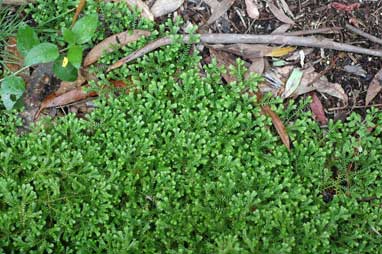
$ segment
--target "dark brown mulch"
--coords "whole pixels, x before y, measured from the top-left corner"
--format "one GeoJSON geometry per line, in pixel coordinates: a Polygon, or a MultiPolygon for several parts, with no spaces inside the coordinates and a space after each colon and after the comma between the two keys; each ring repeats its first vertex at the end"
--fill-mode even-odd
{"type": "MultiPolygon", "coordinates": [[[[361,47],[379,49],[382,45],[374,43],[347,30],[345,24],[350,23],[367,33],[382,38],[382,1],[363,1],[360,7],[350,12],[335,9],[329,5],[335,1],[308,0],[304,1],[298,0],[285,0],[295,17],[296,23],[290,31],[308,30],[329,27],[341,27],[345,29],[336,34],[315,35],[321,36],[361,47]]],[[[362,114],[366,113],[365,102],[366,92],[373,77],[382,67],[381,58],[329,50],[324,50],[324,58],[320,49],[315,49],[306,61],[315,62],[314,66],[317,72],[324,72],[329,81],[340,83],[349,97],[349,105],[343,107],[342,103],[335,98],[328,96],[320,97],[328,116],[334,118],[344,118],[354,110],[362,114]],[[359,65],[367,72],[364,77],[349,73],[344,70],[345,65],[359,65]],[[331,65],[335,60],[334,68],[327,70],[331,65]]],[[[201,27],[199,32],[233,33],[256,34],[269,34],[283,23],[278,20],[265,8],[260,8],[260,20],[253,21],[246,13],[245,1],[237,0],[229,10],[216,22],[209,26],[203,26],[211,15],[209,7],[200,0],[187,0],[184,8],[179,14],[186,20],[201,27]]],[[[382,104],[382,94],[380,94],[370,103],[373,105],[382,104]]],[[[359,0],[341,1],[346,4],[359,3],[359,0]]],[[[265,6],[264,1],[257,1],[265,6]]]]}

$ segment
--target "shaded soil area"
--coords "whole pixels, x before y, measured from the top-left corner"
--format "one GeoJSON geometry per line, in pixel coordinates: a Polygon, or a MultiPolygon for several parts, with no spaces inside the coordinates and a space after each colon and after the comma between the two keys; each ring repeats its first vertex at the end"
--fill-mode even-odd
{"type": "MultiPolygon", "coordinates": [[[[293,14],[295,23],[287,32],[313,30],[324,28],[332,28],[339,29],[337,33],[315,34],[316,37],[323,37],[365,48],[380,49],[382,45],[370,41],[345,28],[346,24],[350,24],[369,34],[382,38],[382,28],[381,24],[382,12],[382,1],[365,1],[361,4],[357,1],[345,1],[347,6],[356,6],[351,12],[333,7],[333,1],[307,0],[309,1],[291,0],[286,2],[293,14]]],[[[316,48],[305,60],[306,63],[312,63],[316,71],[326,76],[330,82],[340,83],[349,97],[349,105],[344,105],[337,98],[320,95],[326,113],[330,118],[340,119],[345,117],[354,110],[362,114],[366,113],[365,100],[367,90],[374,76],[382,67],[382,62],[380,58],[363,55],[316,48]],[[345,66],[357,66],[361,74],[348,73],[345,66]]],[[[200,32],[259,34],[270,34],[276,29],[284,24],[273,15],[266,6],[265,1],[257,1],[260,14],[258,20],[254,20],[248,16],[245,1],[235,1],[231,8],[213,24],[206,26],[206,22],[211,14],[211,8],[201,0],[193,0],[188,2],[180,13],[185,19],[200,26],[200,32]]],[[[370,104],[380,108],[382,102],[382,94],[378,94],[370,104]]]]}

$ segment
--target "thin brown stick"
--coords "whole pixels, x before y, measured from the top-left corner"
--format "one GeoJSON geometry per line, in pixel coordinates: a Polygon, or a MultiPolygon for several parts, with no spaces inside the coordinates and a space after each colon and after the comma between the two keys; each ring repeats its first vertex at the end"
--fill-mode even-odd
{"type": "MultiPolygon", "coordinates": [[[[295,46],[300,46],[322,48],[356,53],[369,55],[374,56],[382,57],[382,50],[367,49],[347,44],[341,43],[336,42],[328,39],[319,39],[312,37],[282,36],[284,35],[257,35],[235,34],[201,34],[200,39],[202,43],[210,43],[214,44],[217,43],[226,44],[245,43],[254,44],[252,43],[265,44],[290,45],[295,46]]],[[[185,42],[189,38],[185,36],[185,42]]]]}
{"type": "MultiPolygon", "coordinates": [[[[347,44],[335,42],[328,39],[319,39],[312,37],[302,37],[278,35],[259,35],[237,34],[200,34],[200,42],[204,44],[233,44],[237,43],[258,44],[270,44],[283,45],[300,46],[322,48],[368,55],[382,57],[382,51],[380,50],[367,49],[347,44]]],[[[148,44],[144,47],[134,52],[130,55],[119,60],[108,68],[107,71],[110,71],[138,58],[160,47],[170,44],[174,42],[170,37],[164,37],[148,44]]],[[[184,43],[192,43],[189,35],[184,35],[183,38],[184,43]]]]}
{"type": "MultiPolygon", "coordinates": [[[[374,104],[372,105],[359,105],[351,106],[351,109],[361,109],[375,107],[377,108],[382,107],[382,104],[374,104]]],[[[344,107],[339,107],[329,108],[328,110],[329,112],[333,111],[342,110],[349,108],[350,107],[346,106],[344,107]]]]}
{"type": "Polygon", "coordinates": [[[371,41],[382,45],[382,39],[381,39],[363,31],[349,24],[346,24],[345,27],[352,32],[365,38],[371,41]]]}
{"type": "Polygon", "coordinates": [[[333,33],[337,33],[343,29],[340,27],[333,27],[331,28],[324,28],[308,30],[296,31],[280,33],[272,33],[272,35],[280,35],[297,36],[309,35],[318,34],[324,34],[333,33]]]}
{"type": "Polygon", "coordinates": [[[108,68],[107,71],[108,72],[119,67],[124,64],[132,61],[156,49],[160,47],[168,45],[172,43],[173,42],[171,38],[169,37],[164,37],[152,42],[151,42],[144,47],[123,58],[119,60],[108,68]]]}
{"type": "Polygon", "coordinates": [[[357,199],[358,202],[370,202],[378,199],[378,197],[374,196],[370,197],[366,197],[357,199]]]}

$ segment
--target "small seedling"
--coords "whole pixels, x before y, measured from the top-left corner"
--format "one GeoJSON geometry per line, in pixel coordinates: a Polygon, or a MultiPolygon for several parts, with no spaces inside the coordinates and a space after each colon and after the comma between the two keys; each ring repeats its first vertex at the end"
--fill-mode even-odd
{"type": "Polygon", "coordinates": [[[24,58],[24,67],[11,75],[1,80],[1,85],[0,92],[3,103],[7,110],[12,109],[17,102],[22,96],[25,89],[25,84],[23,80],[16,75],[27,68],[37,64],[53,62],[53,71],[57,78],[64,81],[74,81],[77,79],[78,71],[81,65],[83,56],[84,44],[90,41],[97,28],[98,22],[98,16],[94,14],[85,16],[76,22],[72,29],[62,28],[62,36],[67,45],[66,49],[60,50],[56,44],[48,42],[41,42],[35,30],[29,26],[25,24],[18,29],[17,36],[17,49],[24,58]]]}

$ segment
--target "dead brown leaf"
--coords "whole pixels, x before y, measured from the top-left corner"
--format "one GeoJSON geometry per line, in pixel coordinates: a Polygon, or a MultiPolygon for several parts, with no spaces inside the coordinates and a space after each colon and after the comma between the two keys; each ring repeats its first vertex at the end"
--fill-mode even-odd
{"type": "Polygon", "coordinates": [[[83,87],[80,87],[57,96],[56,92],[48,96],[43,100],[39,109],[35,116],[35,119],[38,119],[39,116],[44,109],[52,107],[62,106],[91,97],[97,96],[97,92],[84,92],[83,87]]]}
{"type": "Polygon", "coordinates": [[[289,136],[284,125],[279,117],[276,113],[271,110],[270,106],[267,105],[261,106],[262,113],[270,117],[274,126],[282,141],[289,151],[291,150],[290,145],[290,141],[289,136]]]}
{"type": "Polygon", "coordinates": [[[348,96],[343,89],[340,84],[336,83],[332,83],[328,81],[328,79],[324,76],[320,77],[317,81],[313,82],[321,75],[319,73],[315,72],[313,67],[304,70],[304,74],[300,85],[293,94],[295,97],[315,90],[321,93],[325,93],[340,99],[347,105],[348,100],[348,96]]]}
{"type": "Polygon", "coordinates": [[[8,54],[5,54],[4,59],[4,63],[8,69],[12,72],[15,72],[22,68],[23,62],[23,58],[19,52],[18,52],[16,44],[16,38],[14,37],[10,37],[7,42],[7,47],[6,45],[5,49],[8,54]]]}
{"type": "Polygon", "coordinates": [[[221,67],[223,66],[227,71],[227,72],[222,74],[223,77],[226,82],[229,83],[236,81],[236,78],[231,75],[228,70],[229,70],[229,66],[235,66],[236,64],[236,57],[233,56],[233,55],[223,51],[212,49],[214,48],[209,48],[210,54],[211,56],[216,58],[217,64],[220,68],[221,67]]]}
{"type": "Polygon", "coordinates": [[[284,13],[285,12],[275,6],[272,2],[268,2],[268,5],[269,9],[276,18],[281,21],[287,24],[295,25],[294,24],[296,23],[284,13]]]}
{"type": "Polygon", "coordinates": [[[367,91],[366,100],[365,104],[368,105],[377,95],[382,89],[382,68],[375,76],[371,82],[367,91]]]}
{"type": "Polygon", "coordinates": [[[212,15],[210,17],[207,22],[207,25],[209,25],[213,23],[228,11],[231,7],[235,1],[236,0],[225,0],[221,1],[214,9],[212,5],[211,7],[212,11],[212,15]]]}
{"type": "Polygon", "coordinates": [[[328,122],[328,120],[325,114],[323,106],[320,100],[315,92],[311,92],[310,95],[312,99],[312,101],[310,105],[313,115],[318,122],[323,125],[326,125],[328,122]]]}
{"type": "MultiPolygon", "coordinates": [[[[336,83],[332,83],[324,76],[320,77],[320,74],[316,72],[313,67],[311,67],[303,70],[303,76],[299,85],[296,90],[292,93],[290,97],[296,97],[313,91],[317,91],[321,93],[325,93],[338,98],[347,104],[348,100],[348,96],[343,89],[340,84],[336,83]]],[[[267,78],[266,79],[269,86],[262,89],[262,91],[270,91],[274,94],[280,94],[283,92],[285,84],[291,73],[294,68],[291,66],[272,68],[263,75],[267,78]]]]}
{"type": "Polygon", "coordinates": [[[262,57],[266,56],[279,57],[288,54],[296,49],[292,47],[282,47],[284,48],[276,47],[272,47],[260,44],[245,44],[239,43],[237,44],[233,44],[225,45],[219,44],[209,46],[216,49],[226,51],[242,57],[246,59],[250,59],[262,57]]]}
{"type": "Polygon", "coordinates": [[[273,31],[272,32],[271,34],[279,34],[287,32],[292,26],[291,24],[283,24],[277,28],[273,31]]]}
{"type": "Polygon", "coordinates": [[[289,6],[286,2],[285,0],[279,0],[279,3],[281,3],[281,6],[285,13],[294,18],[294,16],[292,12],[289,7],[289,6]]]}
{"type": "Polygon", "coordinates": [[[257,58],[253,58],[250,67],[248,69],[247,73],[245,75],[246,78],[250,75],[248,74],[255,73],[260,75],[263,74],[265,67],[265,59],[261,57],[257,58]]]}
{"type": "Polygon", "coordinates": [[[184,2],[184,0],[170,0],[172,1],[164,0],[156,0],[154,4],[151,8],[151,12],[154,16],[155,17],[159,17],[173,12],[179,8],[184,2]]]}
{"type": "Polygon", "coordinates": [[[113,35],[107,38],[101,42],[91,49],[91,51],[89,52],[84,60],[84,65],[85,67],[90,65],[97,61],[102,55],[105,52],[112,52],[118,46],[123,46],[128,44],[137,40],[141,37],[150,35],[150,31],[138,30],[133,30],[132,34],[131,31],[127,31],[113,35]]]}
{"type": "Polygon", "coordinates": [[[77,88],[82,86],[87,80],[86,77],[85,78],[79,70],[77,80],[73,82],[63,81],[60,83],[60,87],[58,89],[55,93],[56,96],[66,93],[71,90],[73,90],[77,88]]]}
{"type": "Polygon", "coordinates": [[[259,18],[260,14],[258,7],[258,4],[256,0],[245,0],[246,8],[247,13],[249,17],[255,20],[257,20],[259,18]]]}
{"type": "Polygon", "coordinates": [[[125,1],[130,8],[132,8],[135,6],[137,6],[138,9],[142,11],[141,14],[141,16],[153,21],[154,20],[154,16],[151,12],[149,7],[142,1],[140,0],[111,0],[112,2],[116,2],[125,1]]]}

